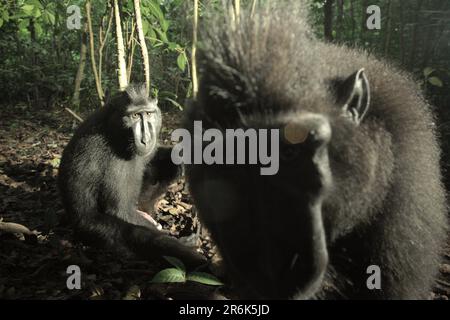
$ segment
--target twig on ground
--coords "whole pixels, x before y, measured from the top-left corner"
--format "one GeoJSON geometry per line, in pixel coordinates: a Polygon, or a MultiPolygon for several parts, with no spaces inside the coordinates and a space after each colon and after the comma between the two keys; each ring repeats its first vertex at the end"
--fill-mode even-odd
{"type": "Polygon", "coordinates": [[[81,122],[85,121],[73,111],[70,108],[66,107],[65,106],[65,110],[71,114],[74,118],[81,122]]]}

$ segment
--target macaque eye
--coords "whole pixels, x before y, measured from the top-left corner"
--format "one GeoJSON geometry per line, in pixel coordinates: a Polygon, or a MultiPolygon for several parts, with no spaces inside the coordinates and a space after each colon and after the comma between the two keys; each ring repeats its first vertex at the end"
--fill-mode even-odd
{"type": "Polygon", "coordinates": [[[139,114],[138,113],[134,113],[132,116],[132,118],[134,118],[135,119],[139,117],[139,114]]]}
{"type": "Polygon", "coordinates": [[[153,114],[154,113],[149,111],[148,110],[147,115],[149,115],[149,116],[153,114]]]}

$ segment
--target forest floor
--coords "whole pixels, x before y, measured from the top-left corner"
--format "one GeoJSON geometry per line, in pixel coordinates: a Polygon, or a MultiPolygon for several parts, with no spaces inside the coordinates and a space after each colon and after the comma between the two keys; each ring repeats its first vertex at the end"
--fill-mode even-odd
{"type": "MultiPolygon", "coordinates": [[[[221,296],[215,292],[220,288],[192,282],[180,284],[155,284],[150,282],[155,274],[171,265],[162,259],[153,263],[123,259],[111,252],[83,246],[75,241],[71,230],[58,222],[64,213],[57,189],[56,181],[60,157],[64,148],[72,136],[73,129],[77,124],[72,116],[64,110],[41,111],[23,107],[15,107],[14,110],[2,107],[0,113],[0,152],[0,218],[5,222],[17,223],[39,232],[37,236],[20,236],[0,231],[0,299],[181,299],[185,298],[198,299],[221,296]],[[82,273],[82,290],[67,290],[66,282],[69,275],[66,272],[69,265],[78,265],[82,273]]],[[[179,180],[170,186],[168,191],[158,204],[157,221],[175,237],[187,237],[198,232],[198,222],[183,180],[179,180]]],[[[164,124],[161,136],[163,143],[169,144],[170,132],[167,128],[173,128],[177,126],[178,111],[163,114],[164,124]]],[[[210,258],[215,254],[207,235],[203,234],[197,238],[201,253],[210,258]]]]}
{"type": "MultiPolygon", "coordinates": [[[[56,185],[56,180],[60,157],[73,132],[74,120],[68,113],[62,110],[45,111],[32,109],[24,106],[12,108],[0,107],[0,220],[21,224],[32,230],[39,231],[39,235],[23,236],[0,231],[0,299],[199,299],[220,296],[232,297],[229,287],[219,288],[192,282],[177,284],[155,284],[150,282],[155,274],[171,265],[163,260],[150,263],[143,261],[133,261],[122,259],[113,253],[108,251],[87,247],[75,242],[72,231],[58,222],[63,213],[56,185]],[[69,265],[79,265],[82,271],[82,290],[67,290],[66,282],[69,275],[66,271],[69,265]]],[[[188,236],[198,231],[198,222],[192,202],[185,187],[184,181],[180,180],[173,184],[159,204],[156,219],[176,237],[188,236]]],[[[450,244],[444,252],[446,262],[441,264],[439,278],[433,291],[429,296],[433,299],[448,299],[450,295],[450,244]]],[[[162,133],[163,142],[167,144],[169,140],[170,128],[176,128],[179,120],[180,113],[176,111],[164,113],[164,129],[162,133]]],[[[201,252],[210,258],[214,255],[213,247],[207,235],[201,234],[199,243],[201,252]]]]}

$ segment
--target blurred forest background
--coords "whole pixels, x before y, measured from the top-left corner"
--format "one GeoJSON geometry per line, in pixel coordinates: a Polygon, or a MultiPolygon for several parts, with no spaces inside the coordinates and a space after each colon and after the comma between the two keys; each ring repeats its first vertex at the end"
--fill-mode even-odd
{"type": "MultiPolygon", "coordinates": [[[[65,0],[61,1],[39,0],[0,0],[0,104],[8,108],[25,104],[34,108],[55,108],[68,107],[77,112],[84,112],[99,107],[105,99],[127,83],[148,82],[151,86],[151,93],[158,96],[162,108],[168,110],[181,110],[186,99],[192,95],[192,66],[191,59],[194,12],[201,18],[207,8],[220,7],[223,0],[200,0],[197,8],[192,0],[65,0]],[[78,26],[73,28],[74,18],[80,17],[78,26]],[[140,11],[138,18],[136,8],[140,11]]],[[[318,36],[328,41],[365,48],[370,53],[388,60],[413,74],[440,116],[440,127],[444,136],[443,143],[446,150],[450,149],[447,137],[449,131],[450,111],[450,0],[310,0],[312,21],[318,36]],[[381,28],[372,30],[367,29],[367,7],[377,5],[381,10],[381,28]]],[[[237,0],[241,7],[260,5],[269,0],[237,0]]],[[[446,154],[445,165],[449,162],[446,154]]]]}
{"type": "MultiPolygon", "coordinates": [[[[0,228],[6,221],[19,223],[39,232],[38,239],[27,237],[19,241],[8,233],[0,232],[0,298],[65,299],[79,298],[86,299],[143,299],[185,297],[186,292],[202,293],[205,288],[200,286],[179,291],[175,288],[149,285],[149,280],[163,266],[133,261],[124,261],[108,251],[82,247],[72,241],[72,230],[58,224],[58,219],[63,213],[55,183],[61,154],[79,122],[78,115],[84,118],[128,83],[147,83],[152,95],[157,96],[163,113],[164,128],[162,134],[163,143],[167,143],[170,130],[177,126],[185,102],[195,91],[196,78],[192,58],[196,31],[201,32],[201,22],[207,10],[221,9],[223,1],[233,2],[235,6],[252,8],[273,0],[4,0],[0,1],[0,228]],[[71,264],[81,265],[86,275],[81,292],[66,289],[66,267],[71,264]]],[[[450,29],[450,0],[310,0],[311,20],[317,35],[326,41],[364,48],[371,54],[386,59],[396,66],[412,73],[436,111],[444,154],[443,163],[447,185],[450,191],[450,29]],[[368,30],[366,21],[374,15],[366,10],[374,4],[381,9],[380,29],[368,30]]],[[[199,230],[198,220],[184,182],[181,178],[168,191],[155,213],[156,220],[173,235],[179,237],[192,235],[199,230]]],[[[439,267],[441,275],[430,297],[436,299],[448,299],[450,295],[450,244],[445,250],[446,262],[439,267]]],[[[214,250],[207,236],[201,236],[200,251],[210,258],[214,256],[214,250]]]]}
{"type": "MultiPolygon", "coordinates": [[[[181,108],[185,98],[191,96],[191,62],[192,24],[194,12],[194,0],[98,0],[94,1],[78,0],[51,1],[47,0],[0,0],[0,81],[1,103],[10,106],[22,103],[35,107],[71,106],[76,110],[81,107],[91,109],[99,106],[99,99],[119,88],[118,77],[118,56],[117,43],[123,42],[127,82],[145,82],[145,75],[135,11],[136,3],[140,8],[142,19],[142,28],[148,52],[152,92],[162,98],[163,104],[181,108]],[[68,29],[68,23],[75,12],[72,5],[78,6],[81,17],[79,29],[68,29]],[[117,24],[118,20],[121,28],[121,35],[118,41],[117,24]],[[115,3],[118,7],[118,17],[114,11],[115,3]]],[[[384,57],[414,74],[432,102],[440,108],[450,108],[450,0],[311,0],[312,19],[318,35],[326,40],[364,48],[377,56],[384,57]],[[370,15],[365,11],[371,4],[381,7],[381,30],[368,30],[365,23],[370,15]]],[[[198,11],[200,19],[205,9],[220,5],[222,0],[200,0],[198,11]]],[[[267,1],[241,0],[241,6],[250,6],[267,1]]]]}

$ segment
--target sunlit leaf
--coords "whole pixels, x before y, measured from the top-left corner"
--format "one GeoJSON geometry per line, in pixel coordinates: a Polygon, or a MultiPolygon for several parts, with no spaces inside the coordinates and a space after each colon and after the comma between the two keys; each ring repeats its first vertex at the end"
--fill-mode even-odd
{"type": "Polygon", "coordinates": [[[19,30],[22,32],[26,32],[27,30],[27,28],[29,24],[29,20],[27,19],[25,20],[20,21],[18,27],[19,25],[19,30]]]}
{"type": "Polygon", "coordinates": [[[175,50],[180,48],[178,44],[173,42],[170,42],[168,45],[169,50],[175,50]]]}
{"type": "Polygon", "coordinates": [[[43,30],[41,24],[37,23],[35,23],[34,26],[36,34],[39,37],[43,32],[43,30]]]}
{"type": "Polygon", "coordinates": [[[148,35],[146,34],[148,33],[150,28],[149,26],[149,22],[146,20],[142,20],[142,27],[144,35],[148,35]]]}
{"type": "Polygon", "coordinates": [[[21,8],[24,13],[29,16],[31,16],[32,13],[34,9],[34,5],[30,4],[28,4],[21,7],[21,8]]]}
{"type": "Polygon", "coordinates": [[[223,284],[219,279],[212,275],[208,273],[200,272],[192,272],[188,274],[186,278],[188,281],[192,281],[208,285],[217,286],[222,286],[223,284]]]}
{"type": "Polygon", "coordinates": [[[166,33],[162,31],[162,30],[158,28],[154,28],[154,30],[158,33],[159,37],[164,43],[168,43],[169,42],[167,37],[166,33]]]}
{"type": "Polygon", "coordinates": [[[164,16],[159,5],[156,1],[149,1],[148,4],[150,11],[151,14],[153,15],[160,21],[164,20],[164,16]]]}
{"type": "Polygon", "coordinates": [[[427,78],[431,75],[431,72],[432,74],[435,70],[435,69],[428,67],[424,69],[423,73],[426,79],[427,78]]]}
{"type": "Polygon", "coordinates": [[[43,8],[42,4],[42,0],[28,0],[27,2],[32,5],[37,9],[42,10],[43,8]]]}
{"type": "Polygon", "coordinates": [[[35,18],[39,18],[42,14],[40,9],[39,11],[39,9],[35,7],[35,8],[32,12],[32,16],[35,18]]]}
{"type": "Polygon", "coordinates": [[[160,21],[161,26],[163,31],[166,32],[167,32],[168,29],[170,25],[170,21],[166,20],[161,20],[163,21],[160,21]]]}
{"type": "Polygon", "coordinates": [[[150,281],[153,283],[181,283],[186,281],[186,276],[185,272],[176,268],[169,268],[161,271],[154,276],[154,278],[150,281]]]}
{"type": "Polygon", "coordinates": [[[148,37],[149,37],[152,44],[155,44],[157,41],[157,36],[153,28],[151,26],[148,30],[148,37]]]}
{"type": "Polygon", "coordinates": [[[182,53],[178,55],[177,62],[179,69],[184,72],[186,68],[186,65],[187,61],[186,57],[184,53],[182,53]]]}
{"type": "Polygon", "coordinates": [[[47,24],[48,23],[54,25],[55,23],[55,18],[54,14],[48,11],[45,11],[43,15],[44,18],[47,24]]]}
{"type": "Polygon", "coordinates": [[[439,87],[443,87],[443,81],[436,77],[430,77],[428,80],[430,84],[432,84],[434,86],[439,87]]]}
{"type": "Polygon", "coordinates": [[[55,158],[50,161],[50,165],[54,168],[59,168],[60,162],[60,158],[55,158]]]}

